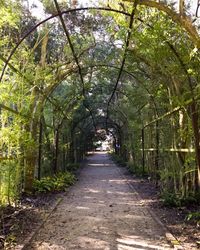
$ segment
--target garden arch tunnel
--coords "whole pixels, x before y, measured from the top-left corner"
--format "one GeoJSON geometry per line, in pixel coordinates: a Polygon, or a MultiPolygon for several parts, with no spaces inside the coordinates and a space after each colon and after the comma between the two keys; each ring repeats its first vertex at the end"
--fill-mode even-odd
{"type": "MultiPolygon", "coordinates": [[[[14,104],[2,100],[1,109],[30,120],[23,129],[28,133],[36,144],[39,137],[39,146],[45,139],[46,144],[51,143],[48,139],[48,134],[55,135],[53,144],[54,156],[58,153],[56,143],[61,143],[65,149],[69,147],[73,140],[73,130],[79,126],[80,137],[83,141],[90,132],[95,130],[98,125],[107,129],[114,129],[115,140],[121,140],[122,147],[126,148],[126,155],[122,150],[121,155],[128,159],[131,153],[133,158],[137,157],[134,152],[136,147],[131,140],[127,146],[125,142],[133,134],[137,143],[142,134],[143,169],[145,156],[144,139],[144,130],[149,127],[155,129],[154,155],[156,168],[158,167],[159,146],[161,142],[161,126],[163,119],[174,114],[181,128],[188,129],[185,123],[191,120],[194,136],[189,140],[180,138],[179,144],[182,149],[185,142],[192,144],[193,139],[198,171],[194,170],[195,180],[195,188],[198,187],[200,163],[198,101],[198,95],[196,88],[198,80],[198,49],[194,50],[194,46],[199,47],[199,34],[188,16],[182,12],[178,13],[166,4],[148,0],[142,1],[123,2],[118,8],[110,7],[90,7],[70,9],[63,11],[55,0],[56,13],[32,27],[19,41],[13,49],[7,59],[0,57],[5,63],[2,68],[1,83],[6,82],[9,75],[16,74],[25,82],[29,82],[31,87],[28,94],[31,100],[29,111],[25,112],[14,104]],[[35,68],[39,76],[33,74],[31,79],[25,69],[21,70],[12,61],[28,38],[41,26],[59,17],[65,37],[68,43],[67,52],[70,58],[67,62],[61,61],[59,65],[47,63],[48,38],[49,30],[42,36],[41,43],[40,60],[35,68]],[[72,40],[78,38],[67,29],[65,17],[71,13],[77,13],[83,11],[98,11],[89,15],[92,20],[97,12],[103,13],[97,18],[111,21],[111,29],[116,28],[116,41],[123,42],[123,45],[116,45],[112,40],[113,36],[113,30],[104,30],[105,39],[102,45],[105,50],[109,47],[111,51],[104,51],[105,55],[100,51],[94,36],[89,41],[95,40],[93,44],[83,48],[76,52],[78,46],[72,40]],[[155,16],[151,20],[145,17],[150,8],[156,8],[155,13],[161,17],[160,26],[167,19],[166,30],[177,39],[165,34],[156,23],[155,16]],[[162,54],[156,58],[156,41],[159,45],[158,49],[162,54]],[[178,37],[181,33],[187,44],[186,49],[183,42],[178,37]],[[185,57],[189,58],[191,55],[193,59],[187,66],[185,57]],[[59,129],[61,130],[62,140],[56,136],[59,129]],[[186,50],[189,45],[193,55],[186,50]],[[116,13],[109,18],[108,13],[116,13]],[[162,100],[168,107],[161,105],[162,100]],[[106,38],[109,46],[105,47],[106,38]],[[181,97],[174,101],[174,96],[181,97]],[[128,110],[133,105],[133,111],[128,110]],[[44,139],[44,129],[47,132],[44,139]],[[107,63],[108,59],[114,63],[107,63]],[[167,64],[170,58],[171,65],[167,64]],[[5,71],[8,65],[10,70],[5,71]],[[98,118],[104,117],[104,121],[98,118]],[[101,116],[97,112],[102,112],[101,116]],[[78,124],[73,128],[78,120],[78,124]],[[179,34],[175,35],[176,30],[179,34]],[[96,55],[97,59],[92,57],[96,55]],[[149,40],[145,40],[149,36],[149,40]]],[[[28,170],[26,176],[26,186],[27,190],[32,188],[33,174],[37,165],[41,165],[41,159],[37,162],[39,148],[32,146],[31,150],[27,150],[25,154],[28,170]]],[[[182,152],[178,152],[178,157],[185,162],[185,156],[182,152]]],[[[100,36],[103,32],[98,28],[99,23],[96,28],[100,36]]],[[[42,153],[41,147],[39,147],[40,157],[42,153]]],[[[82,26],[79,22],[76,26],[82,26]]]]}

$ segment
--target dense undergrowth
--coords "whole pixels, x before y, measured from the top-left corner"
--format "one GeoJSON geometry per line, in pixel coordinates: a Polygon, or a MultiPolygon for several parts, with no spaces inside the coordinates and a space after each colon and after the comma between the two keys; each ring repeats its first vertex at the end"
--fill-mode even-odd
{"type": "Polygon", "coordinates": [[[35,180],[33,186],[34,188],[32,193],[24,193],[20,196],[15,204],[5,205],[0,207],[0,249],[14,249],[20,238],[24,239],[24,235],[28,235],[35,227],[43,219],[37,208],[40,208],[41,213],[48,212],[59,197],[61,195],[71,186],[76,182],[77,178],[78,171],[81,165],[82,164],[76,163],[68,163],[66,166],[67,171],[61,172],[51,176],[43,177],[39,180],[35,180]],[[24,225],[28,223],[33,225],[32,226],[24,225]]]}
{"type": "Polygon", "coordinates": [[[50,192],[59,191],[65,191],[67,188],[75,183],[76,179],[75,175],[80,166],[80,164],[78,163],[68,163],[66,167],[67,171],[63,172],[60,172],[52,176],[50,176],[44,177],[39,180],[35,180],[33,186],[35,194],[36,193],[50,192]]]}
{"type": "MultiPolygon", "coordinates": [[[[200,193],[196,194],[197,195],[192,194],[186,198],[187,197],[180,197],[180,194],[177,194],[173,192],[173,188],[171,191],[169,190],[166,191],[161,189],[158,189],[159,193],[158,198],[163,206],[169,208],[176,208],[178,213],[179,209],[184,210],[184,209],[188,212],[185,212],[186,216],[182,219],[187,223],[193,223],[198,229],[200,226],[200,212],[194,210],[197,210],[200,205],[200,193]]],[[[140,178],[148,180],[150,183],[158,188],[159,187],[159,182],[154,183],[156,182],[152,181],[148,172],[144,172],[142,171],[142,167],[134,166],[133,164],[126,162],[123,158],[118,155],[114,153],[110,153],[110,156],[115,163],[123,167],[126,167],[130,174],[140,178]]],[[[144,185],[142,181],[140,185],[144,185]]]]}
{"type": "Polygon", "coordinates": [[[74,175],[73,174],[69,172],[64,172],[66,173],[60,173],[54,176],[46,177],[44,177],[40,180],[35,180],[33,186],[36,193],[46,192],[55,191],[65,191],[67,187],[68,187],[74,183],[76,179],[74,175]]]}
{"type": "MultiPolygon", "coordinates": [[[[160,188],[160,197],[162,202],[165,206],[174,207],[181,207],[185,206],[188,207],[194,205],[200,205],[200,193],[192,194],[191,194],[187,197],[181,197],[181,193],[175,193],[173,189],[173,188],[170,190],[166,190],[159,187],[162,187],[161,182],[161,178],[158,176],[156,181],[151,179],[150,174],[147,170],[145,171],[144,172],[141,166],[136,166],[129,162],[127,162],[120,156],[114,153],[111,153],[110,155],[113,161],[123,167],[126,167],[130,173],[138,177],[141,177],[147,179],[155,185],[160,188]]],[[[197,214],[195,215],[198,215],[198,211],[197,214]]]]}

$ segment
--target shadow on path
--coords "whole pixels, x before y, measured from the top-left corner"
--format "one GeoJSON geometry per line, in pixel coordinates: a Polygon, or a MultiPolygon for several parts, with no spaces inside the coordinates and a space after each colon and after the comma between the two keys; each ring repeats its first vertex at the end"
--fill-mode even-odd
{"type": "Polygon", "coordinates": [[[119,168],[111,161],[106,153],[99,152],[87,158],[89,163],[82,169],[79,180],[72,188],[39,232],[34,240],[28,248],[28,250],[32,249],[36,249],[40,250],[45,249],[64,250],[62,249],[73,250],[81,249],[88,250],[96,250],[94,249],[108,250],[161,249],[171,249],[165,238],[165,233],[161,227],[155,222],[144,206],[143,207],[137,197],[137,194],[132,191],[124,178],[120,173],[119,168]]]}

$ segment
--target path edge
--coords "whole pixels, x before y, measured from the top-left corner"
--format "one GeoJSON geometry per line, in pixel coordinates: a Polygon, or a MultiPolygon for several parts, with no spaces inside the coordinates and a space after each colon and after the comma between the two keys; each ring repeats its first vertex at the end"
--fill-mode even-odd
{"type": "MultiPolygon", "coordinates": [[[[13,250],[26,250],[26,249],[31,242],[35,237],[39,231],[47,221],[48,219],[56,209],[58,206],[63,200],[65,196],[67,196],[71,189],[74,185],[72,185],[66,190],[62,197],[59,197],[56,202],[51,209],[47,214],[43,220],[35,229],[32,233],[30,233],[24,241],[24,244],[19,244],[16,246],[15,246],[13,250]]],[[[76,175],[77,181],[80,174],[80,173],[87,163],[87,156],[81,163],[80,169],[77,170],[76,175]]]]}
{"type": "MultiPolygon", "coordinates": [[[[172,246],[175,250],[184,250],[183,246],[182,246],[177,238],[172,234],[168,228],[160,219],[149,206],[145,206],[145,207],[154,220],[155,221],[161,226],[165,233],[165,236],[167,240],[172,246]]],[[[115,163],[114,163],[118,168],[118,170],[123,177],[130,188],[136,195],[138,200],[140,200],[142,199],[140,195],[136,190],[132,184],[128,181],[126,177],[122,171],[120,166],[119,166],[115,163]]]]}
{"type": "MultiPolygon", "coordinates": [[[[44,219],[29,236],[25,240],[23,245],[16,245],[18,246],[14,247],[14,250],[26,250],[26,248],[34,238],[38,232],[46,222],[48,219],[56,209],[61,202],[63,201],[65,195],[66,196],[68,194],[70,187],[66,192],[64,196],[59,198],[50,211],[45,217],[44,219]]],[[[170,232],[168,228],[152,210],[149,206],[145,206],[145,207],[154,220],[155,221],[160,225],[165,233],[165,236],[167,240],[172,246],[175,250],[184,250],[183,246],[180,243],[176,237],[170,232]]],[[[132,184],[128,181],[126,177],[122,171],[120,166],[115,163],[112,163],[117,167],[120,174],[125,180],[127,184],[130,188],[136,195],[138,200],[141,200],[141,196],[140,195],[136,190],[132,184]]],[[[83,168],[86,163],[85,161],[83,164],[83,168]]]]}
{"type": "Polygon", "coordinates": [[[45,217],[44,219],[35,229],[25,240],[23,245],[16,245],[18,246],[14,247],[14,250],[26,250],[26,249],[30,243],[34,238],[38,232],[46,222],[48,219],[52,214],[60,203],[62,202],[64,197],[60,197],[54,205],[50,211],[45,217]]]}

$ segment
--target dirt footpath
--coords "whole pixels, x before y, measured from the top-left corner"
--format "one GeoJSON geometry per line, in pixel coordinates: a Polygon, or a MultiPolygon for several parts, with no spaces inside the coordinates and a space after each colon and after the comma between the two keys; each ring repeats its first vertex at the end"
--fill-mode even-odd
{"type": "Polygon", "coordinates": [[[27,250],[35,249],[40,250],[52,249],[57,250],[79,250],[77,249],[92,250],[98,249],[105,250],[118,250],[151,249],[171,249],[165,238],[165,233],[158,223],[157,224],[137,197],[137,195],[129,186],[121,173],[121,170],[109,158],[106,154],[98,153],[89,157],[87,166],[81,172],[79,180],[72,188],[59,205],[56,210],[49,218],[37,235],[27,250]]]}

